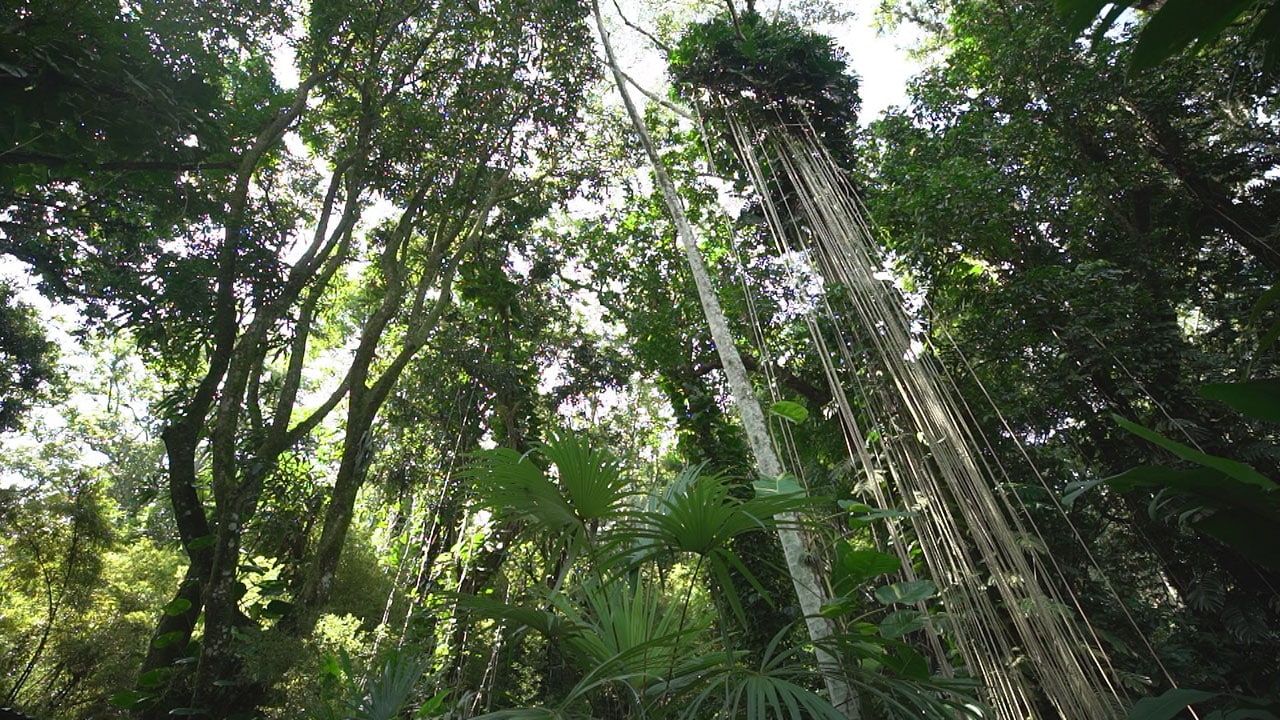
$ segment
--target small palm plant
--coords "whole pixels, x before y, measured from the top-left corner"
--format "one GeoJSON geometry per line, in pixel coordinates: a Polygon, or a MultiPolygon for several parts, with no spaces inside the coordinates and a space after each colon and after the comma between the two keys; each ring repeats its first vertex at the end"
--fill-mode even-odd
{"type": "MultiPolygon", "coordinates": [[[[811,510],[815,505],[791,480],[763,482],[752,497],[740,498],[729,480],[698,467],[679,474],[669,485],[646,493],[635,491],[612,456],[573,436],[561,436],[525,455],[500,449],[482,452],[468,474],[476,488],[476,502],[500,521],[523,522],[524,532],[554,544],[557,560],[552,578],[515,603],[487,597],[459,598],[460,607],[474,614],[537,633],[558,646],[579,673],[567,691],[543,698],[538,706],[503,709],[482,718],[584,718],[589,717],[674,718],[740,717],[838,720],[843,717],[815,688],[821,687],[809,649],[793,644],[794,632],[779,633],[763,654],[751,660],[728,642],[731,629],[747,622],[735,576],[764,596],[766,591],[732,549],[734,540],[775,529],[774,516],[811,510]]],[[[859,664],[869,640],[861,635],[846,642],[849,669],[876,707],[910,708],[910,717],[959,718],[958,703],[942,701],[943,691],[917,672],[891,678],[891,663],[859,664]],[[911,695],[905,703],[892,700],[897,691],[911,695]]],[[[881,649],[874,658],[892,658],[895,653],[881,649]]]]}
{"type": "Polygon", "coordinates": [[[430,666],[430,662],[400,651],[393,651],[384,655],[378,662],[374,662],[362,673],[356,670],[349,656],[344,651],[330,660],[324,671],[335,687],[331,691],[331,698],[322,706],[312,712],[312,716],[326,720],[391,720],[398,717],[413,698],[416,690],[430,666]]]}

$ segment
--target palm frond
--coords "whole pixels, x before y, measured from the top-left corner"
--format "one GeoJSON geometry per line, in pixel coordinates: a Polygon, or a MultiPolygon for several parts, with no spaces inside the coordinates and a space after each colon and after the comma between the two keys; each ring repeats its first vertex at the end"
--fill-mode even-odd
{"type": "MultiPolygon", "coordinates": [[[[363,679],[358,678],[349,658],[344,652],[339,661],[343,691],[341,716],[353,720],[391,720],[397,717],[409,702],[416,688],[431,665],[431,661],[398,651],[391,651],[370,669],[363,679]]],[[[327,715],[333,716],[332,708],[326,708],[327,715]]]]}
{"type": "Polygon", "coordinates": [[[550,639],[562,639],[583,631],[587,626],[566,617],[562,614],[539,609],[528,605],[512,605],[489,597],[442,593],[438,593],[442,597],[449,597],[454,600],[459,611],[472,613],[488,619],[505,621],[517,627],[527,627],[550,639]]]}
{"type": "Polygon", "coordinates": [[[578,436],[566,434],[558,434],[537,450],[554,464],[564,495],[580,520],[589,521],[608,518],[619,510],[630,494],[628,490],[629,484],[616,457],[606,450],[591,447],[578,436]]]}
{"type": "Polygon", "coordinates": [[[559,488],[531,458],[507,448],[496,448],[475,453],[476,462],[464,472],[463,476],[472,480],[477,488],[477,503],[502,517],[521,519],[544,528],[559,531],[580,523],[573,508],[564,497],[559,488]]]}
{"type": "Polygon", "coordinates": [[[475,716],[472,720],[566,720],[570,717],[557,710],[538,707],[506,709],[475,716]]]}
{"type": "Polygon", "coordinates": [[[736,667],[729,669],[697,695],[686,708],[683,718],[695,718],[713,714],[717,716],[750,720],[847,720],[844,715],[819,694],[797,683],[785,673],[771,672],[763,668],[757,669],[736,667]],[[718,713],[712,709],[715,704],[721,705],[718,713]]]}

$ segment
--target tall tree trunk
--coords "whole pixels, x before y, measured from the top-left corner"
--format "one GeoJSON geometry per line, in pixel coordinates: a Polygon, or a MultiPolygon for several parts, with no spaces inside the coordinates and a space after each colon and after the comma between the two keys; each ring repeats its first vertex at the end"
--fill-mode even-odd
{"type": "MultiPolygon", "coordinates": [[[[700,251],[692,228],[672,180],[643,121],[627,90],[625,76],[617,62],[598,2],[594,0],[592,7],[609,66],[628,115],[652,165],[657,183],[676,228],[698,291],[700,301],[759,471],[765,477],[776,478],[784,473],[783,467],[775,451],[764,414],[735,343],[700,251]]],[[[778,516],[778,533],[788,569],[799,600],[832,703],[846,717],[855,720],[861,715],[858,701],[837,658],[826,649],[824,643],[834,635],[834,623],[819,613],[826,596],[822,579],[808,560],[809,551],[803,533],[798,530],[798,518],[792,514],[778,516]]]]}

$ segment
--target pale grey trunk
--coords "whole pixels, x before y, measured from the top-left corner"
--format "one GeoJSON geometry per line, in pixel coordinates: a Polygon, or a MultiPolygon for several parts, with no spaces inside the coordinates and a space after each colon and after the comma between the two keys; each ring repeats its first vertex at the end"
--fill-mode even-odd
{"type": "MultiPolygon", "coordinates": [[[[678,234],[697,288],[701,304],[760,474],[770,478],[778,478],[784,471],[773,445],[765,416],[738,351],[681,201],[642,119],[628,93],[625,76],[617,63],[598,3],[593,1],[593,10],[610,69],[627,112],[652,164],[656,180],[678,234]]],[[[834,623],[819,613],[826,594],[822,579],[807,558],[808,547],[795,515],[787,514],[777,517],[778,532],[787,565],[811,638],[816,645],[815,652],[833,705],[851,720],[860,718],[859,704],[836,657],[827,650],[825,644],[834,634],[834,623]]]]}

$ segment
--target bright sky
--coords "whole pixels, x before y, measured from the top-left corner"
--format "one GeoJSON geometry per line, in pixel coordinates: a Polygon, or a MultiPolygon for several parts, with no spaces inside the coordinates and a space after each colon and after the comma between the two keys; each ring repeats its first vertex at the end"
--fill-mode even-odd
{"type": "Polygon", "coordinates": [[[860,93],[863,103],[859,121],[864,125],[877,118],[890,106],[906,106],[906,88],[908,80],[921,69],[920,64],[908,56],[908,51],[915,40],[904,23],[893,35],[882,35],[875,26],[874,10],[880,0],[854,0],[857,16],[840,27],[820,28],[837,40],[847,53],[851,64],[860,78],[860,93]]]}

